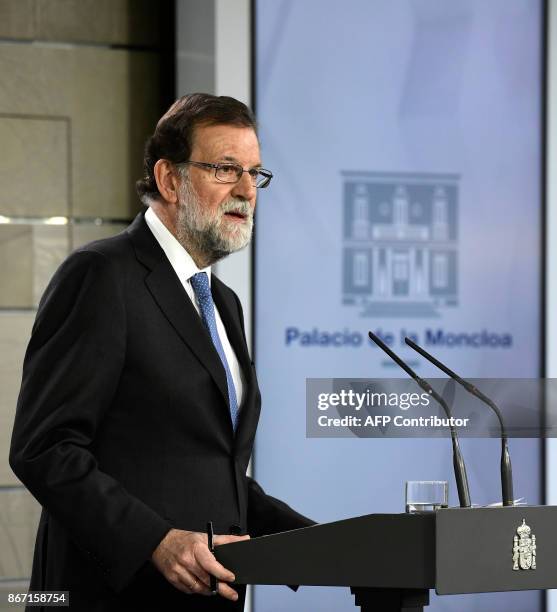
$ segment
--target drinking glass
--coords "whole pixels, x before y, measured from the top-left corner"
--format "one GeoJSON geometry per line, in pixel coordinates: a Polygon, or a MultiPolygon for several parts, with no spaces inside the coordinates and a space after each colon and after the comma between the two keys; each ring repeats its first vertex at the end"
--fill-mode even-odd
{"type": "Polygon", "coordinates": [[[448,507],[448,485],[447,481],[406,481],[406,513],[429,512],[448,507]]]}

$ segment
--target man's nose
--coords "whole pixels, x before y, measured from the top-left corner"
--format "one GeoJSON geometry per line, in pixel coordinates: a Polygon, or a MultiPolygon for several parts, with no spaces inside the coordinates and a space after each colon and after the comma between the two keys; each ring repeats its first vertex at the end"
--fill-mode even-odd
{"type": "Polygon", "coordinates": [[[255,198],[256,194],[256,187],[252,184],[253,179],[248,172],[244,172],[240,180],[235,184],[231,194],[233,196],[242,198],[246,200],[251,201],[255,198]]]}

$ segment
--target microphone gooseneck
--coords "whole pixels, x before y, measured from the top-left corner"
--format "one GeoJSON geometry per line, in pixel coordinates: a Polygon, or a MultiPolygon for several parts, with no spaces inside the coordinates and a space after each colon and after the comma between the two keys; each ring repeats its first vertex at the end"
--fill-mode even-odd
{"type": "Polygon", "coordinates": [[[502,415],[500,410],[494,402],[468,381],[462,378],[441,362],[409,338],[405,337],[405,343],[429,361],[462,386],[471,394],[490,407],[496,415],[500,424],[501,432],[501,460],[500,464],[502,495],[502,501],[504,506],[514,506],[514,500],[512,468],[508,446],[508,438],[502,415]]]}
{"type": "MultiPolygon", "coordinates": [[[[470,494],[465,464],[462,455],[459,444],[458,436],[454,426],[450,423],[449,427],[451,436],[453,451],[453,464],[460,506],[464,508],[471,508],[470,494]]],[[[368,334],[371,340],[376,344],[398,365],[427,393],[439,404],[443,407],[445,412],[451,423],[452,415],[450,408],[443,398],[435,391],[427,381],[421,378],[393,351],[376,335],[369,330],[368,334]]]]}

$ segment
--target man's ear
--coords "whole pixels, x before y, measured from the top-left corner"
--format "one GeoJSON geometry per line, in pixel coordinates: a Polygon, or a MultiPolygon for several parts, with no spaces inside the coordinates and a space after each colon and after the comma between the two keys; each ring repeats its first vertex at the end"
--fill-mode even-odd
{"type": "Polygon", "coordinates": [[[172,163],[164,159],[160,159],[155,163],[153,171],[155,179],[159,192],[164,200],[174,204],[178,202],[178,195],[179,179],[172,163]]]}

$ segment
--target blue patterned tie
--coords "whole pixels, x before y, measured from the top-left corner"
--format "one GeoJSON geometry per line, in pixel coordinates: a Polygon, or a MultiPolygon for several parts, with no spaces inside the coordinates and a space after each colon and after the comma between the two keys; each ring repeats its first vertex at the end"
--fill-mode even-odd
{"type": "Polygon", "coordinates": [[[201,312],[202,320],[210,335],[225,370],[228,390],[229,404],[234,432],[236,430],[238,417],[238,407],[236,393],[231,373],[217,329],[215,316],[214,305],[207,275],[205,272],[200,272],[191,277],[190,281],[195,293],[201,312]]]}

